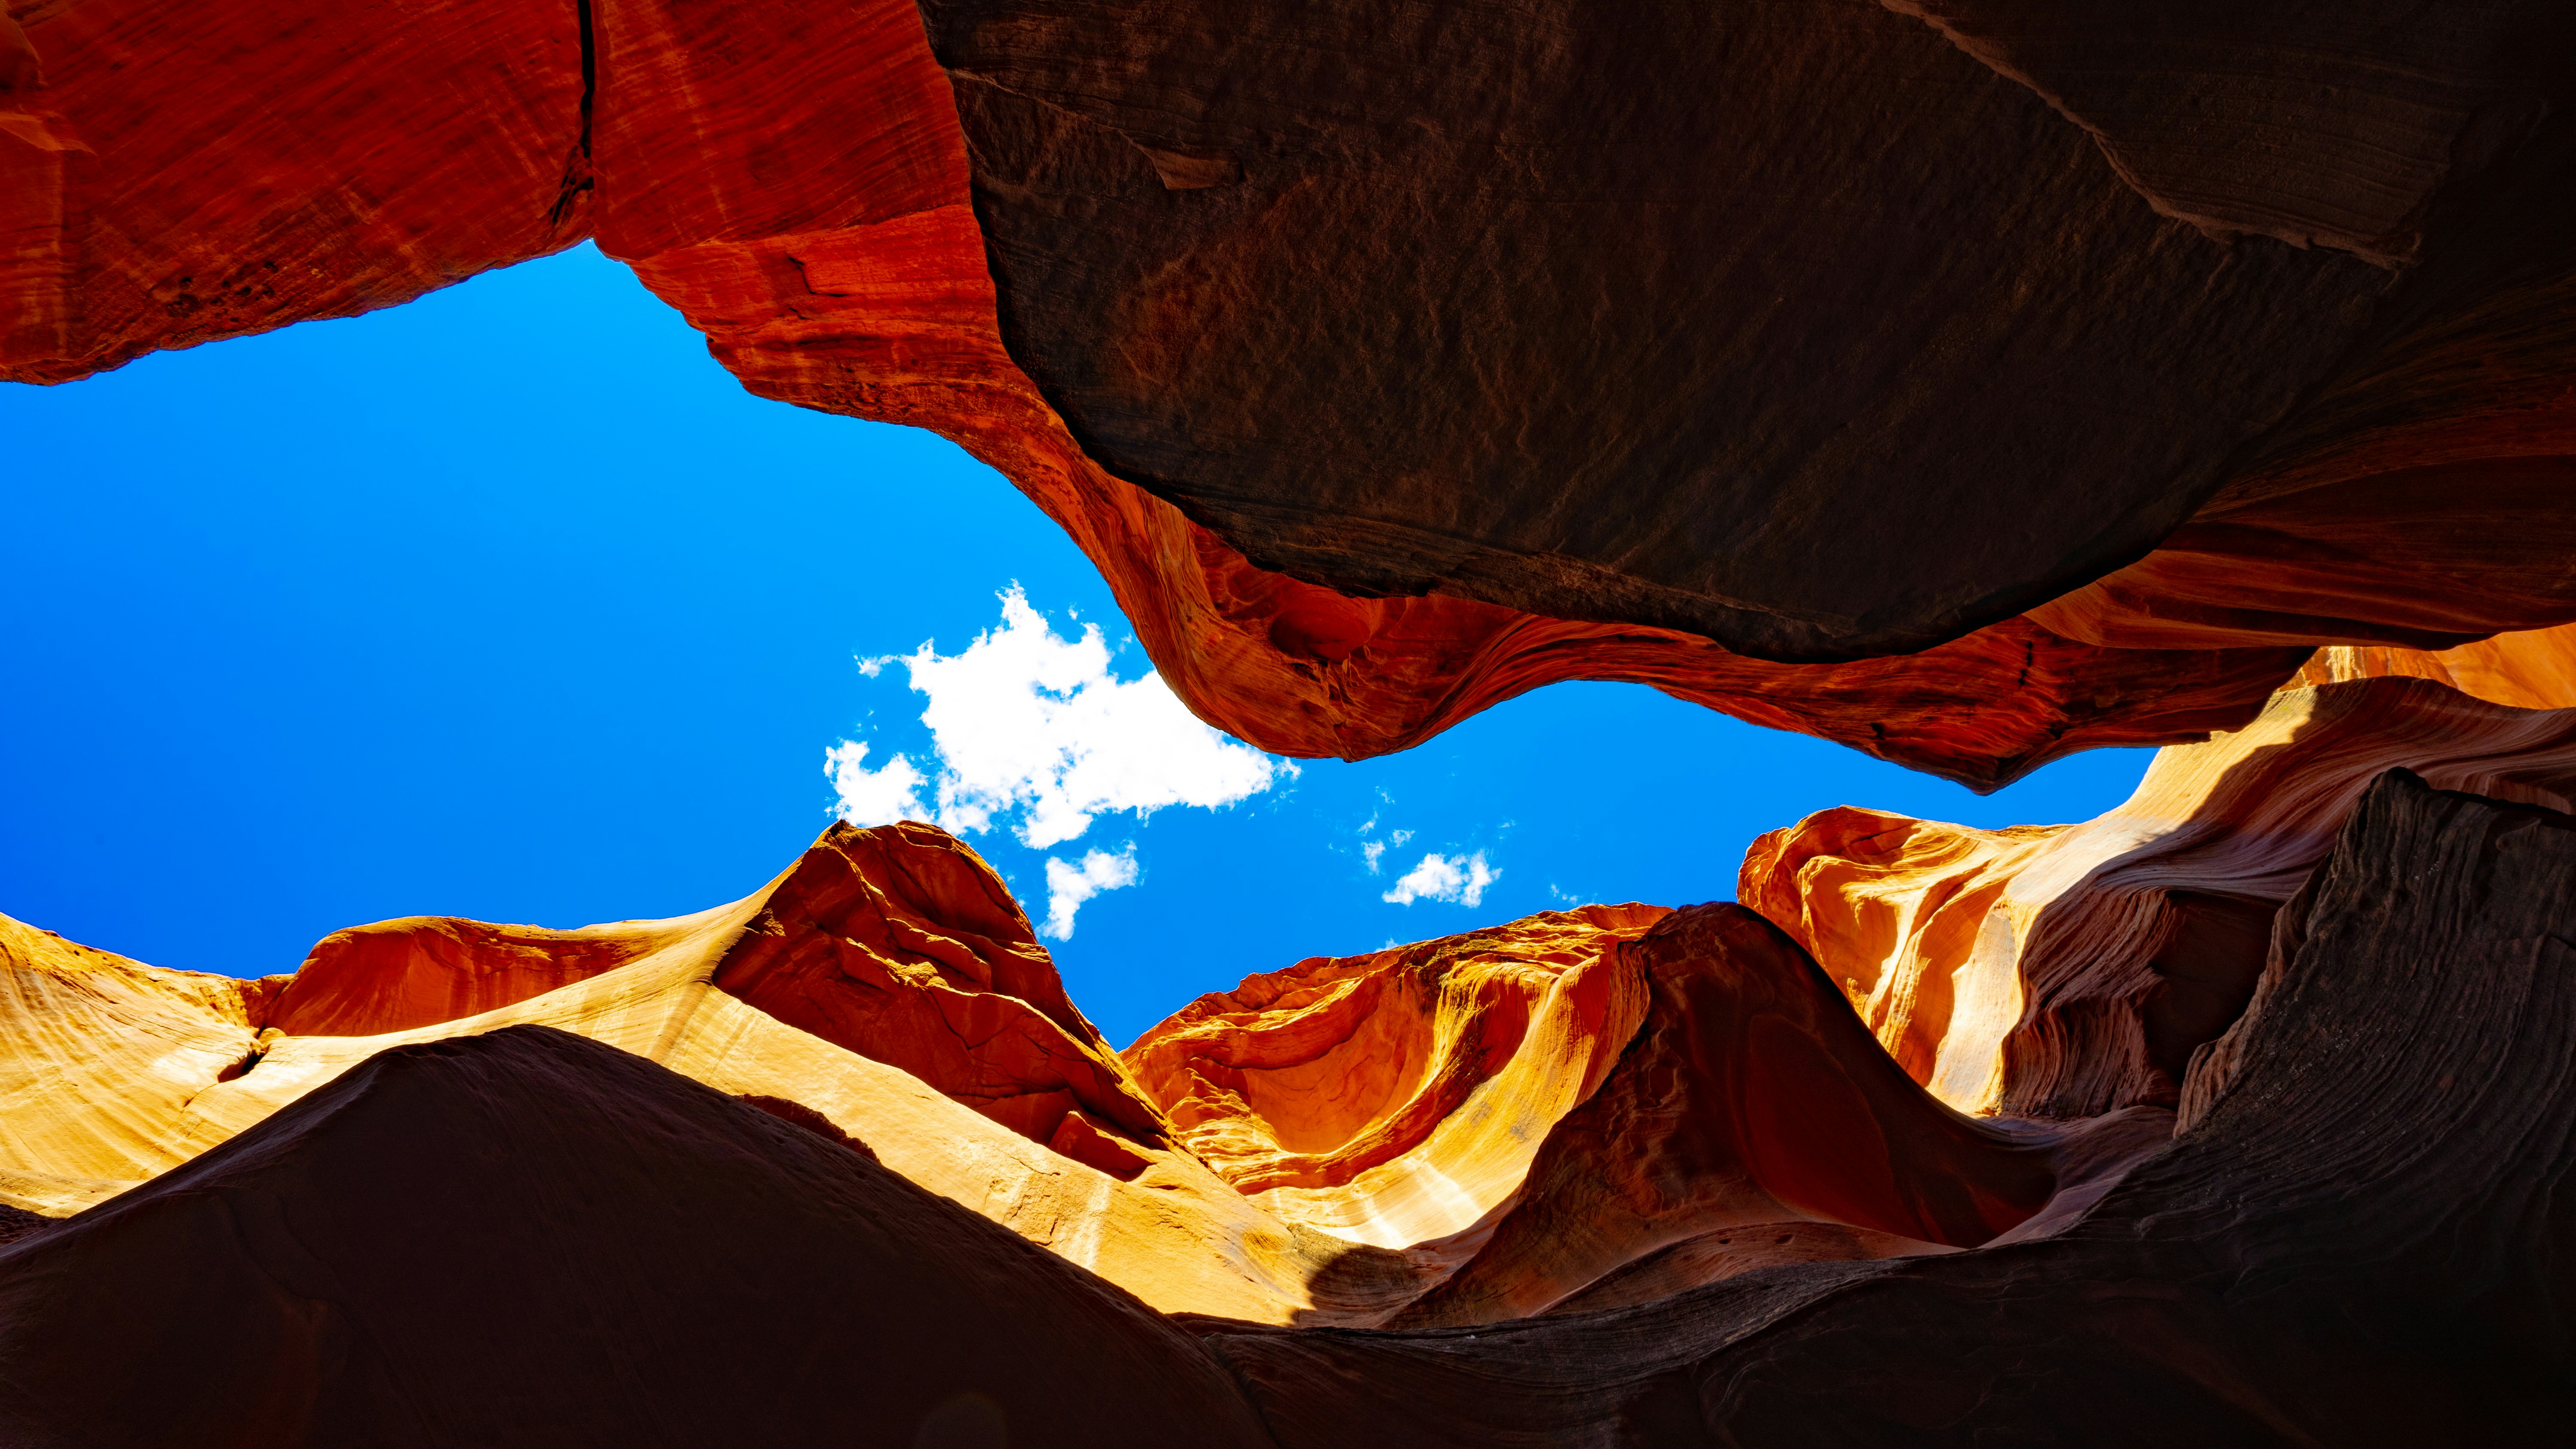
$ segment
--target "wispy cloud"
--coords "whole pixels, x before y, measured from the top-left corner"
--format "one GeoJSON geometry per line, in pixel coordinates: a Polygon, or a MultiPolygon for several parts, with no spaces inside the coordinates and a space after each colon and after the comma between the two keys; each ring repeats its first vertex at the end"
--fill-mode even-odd
{"type": "MultiPolygon", "coordinates": [[[[1361,849],[1366,869],[1371,874],[1379,874],[1384,856],[1390,847],[1400,848],[1413,838],[1416,832],[1408,829],[1392,831],[1386,840],[1364,839],[1361,849]]],[[[1366,838],[1377,830],[1383,811],[1372,813],[1371,817],[1359,827],[1357,833],[1366,838]]],[[[1384,798],[1385,792],[1379,794],[1384,798]]]]}
{"type": "MultiPolygon", "coordinates": [[[[1000,597],[1002,620],[955,655],[941,655],[929,641],[908,654],[861,659],[859,668],[872,677],[897,664],[925,701],[921,719],[931,732],[931,757],[918,762],[899,752],[870,767],[868,741],[843,740],[826,750],[824,768],[837,797],[836,815],[862,828],[904,819],[929,821],[963,837],[1004,825],[1021,844],[1039,851],[1081,838],[1100,816],[1125,812],[1142,819],[1173,805],[1221,808],[1267,790],[1298,767],[1231,739],[1194,717],[1152,671],[1132,681],[1117,678],[1101,628],[1085,623],[1076,637],[1061,636],[1016,585],[1000,597]]],[[[1089,896],[1134,883],[1133,847],[1122,856],[1091,851],[1080,868],[1050,859],[1049,934],[1069,937],[1074,912],[1089,896]],[[1094,873],[1093,861],[1122,862],[1130,873],[1122,880],[1094,873]],[[1057,884],[1059,867],[1088,886],[1069,893],[1057,884]]]]}
{"type": "Polygon", "coordinates": [[[1081,905],[1100,893],[1135,885],[1141,873],[1132,843],[1116,854],[1094,849],[1085,854],[1078,865],[1051,856],[1045,864],[1049,891],[1047,918],[1041,933],[1053,939],[1066,940],[1073,935],[1075,915],[1081,905]]]}
{"type": "Polygon", "coordinates": [[[1455,858],[1436,853],[1427,854],[1380,898],[1389,903],[1405,905],[1424,899],[1455,903],[1471,907],[1479,905],[1486,887],[1498,879],[1501,872],[1490,867],[1482,850],[1455,858]]]}

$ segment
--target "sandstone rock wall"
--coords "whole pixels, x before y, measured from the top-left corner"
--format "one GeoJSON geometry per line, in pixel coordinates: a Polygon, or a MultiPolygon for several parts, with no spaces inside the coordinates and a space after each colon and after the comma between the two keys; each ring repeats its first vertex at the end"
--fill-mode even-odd
{"type": "Polygon", "coordinates": [[[1202,717],[1270,750],[1356,758],[1406,746],[1522,690],[1563,678],[1625,679],[1986,787],[2089,744],[2167,744],[2238,726],[2316,645],[2439,648],[2576,618],[2560,522],[2570,411],[2569,25],[2545,4],[2468,6],[2428,31],[2396,11],[2131,7],[2080,23],[1985,5],[1668,7],[1601,28],[1570,10],[1460,14],[1373,40],[1327,7],[1021,3],[688,6],[600,0],[562,12],[424,0],[348,15],[182,13],[164,0],[51,0],[14,9],[0,141],[13,209],[0,228],[0,377],[56,382],[164,348],[382,305],[592,236],[707,334],[715,355],[764,396],[941,430],[1008,474],[1098,563],[1161,671],[1202,717]],[[255,101],[231,58],[259,56],[255,101]]]}
{"type": "Polygon", "coordinates": [[[1165,679],[1202,718],[1271,751],[1365,758],[1557,679],[1620,679],[1987,789],[2084,747],[2167,745],[2133,799],[2095,821],[1980,831],[1837,805],[1757,841],[1730,904],[1594,906],[1249,978],[1112,1052],[985,864],[930,828],[835,829],[753,896],[686,917],[561,930],[417,917],[335,932],[294,973],[246,982],[152,969],[0,917],[0,1441],[39,1443],[2325,1444],[2555,1443],[2576,1411],[2568,1182],[2576,1107],[2576,567],[2576,13],[2545,1],[2032,5],[2000,0],[1353,6],[1333,0],[605,0],[189,7],[167,0],[0,3],[0,380],[59,383],[164,350],[385,305],[589,238],[682,312],[754,393],[943,432],[1011,477],[1096,563],[1165,679]]]}
{"type": "MultiPolygon", "coordinates": [[[[2142,1108],[2062,1202],[1966,1253],[1801,1218],[1708,1228],[1540,1317],[1386,1335],[1165,1316],[833,1139],[610,1046],[534,1025],[385,1048],[226,1143],[95,1209],[0,1243],[0,1422],[12,1437],[100,1442],[546,1442],[699,1433],[750,1444],[896,1432],[1279,1445],[1752,1442],[1788,1434],[1864,1444],[1997,1436],[2127,1443],[2538,1441],[2569,1412],[2569,1337],[2556,1327],[2571,1073],[2576,825],[2557,812],[2432,789],[2400,769],[2365,791],[2275,943],[2251,1011],[2194,1064],[2184,1125],[2142,1108]],[[458,1233],[457,1224],[507,1218],[511,1234],[458,1233]]],[[[2038,1154],[1974,1124],[1887,1134],[1935,1172],[1832,1185],[1838,1100],[1885,1128],[1932,1105],[1867,1040],[1827,978],[1787,938],[1735,906],[1673,914],[1638,942],[1666,982],[1721,1013],[1627,1054],[1620,1069],[1673,1081],[1674,1051],[1719,1069],[1696,1076],[1756,1124],[1785,1108],[1799,1138],[1758,1131],[1703,1165],[1813,1209],[2011,1220],[2042,1191],[2038,1154]]],[[[1666,1123],[1722,1132],[1731,1114],[1693,1106],[1666,1123]]]]}

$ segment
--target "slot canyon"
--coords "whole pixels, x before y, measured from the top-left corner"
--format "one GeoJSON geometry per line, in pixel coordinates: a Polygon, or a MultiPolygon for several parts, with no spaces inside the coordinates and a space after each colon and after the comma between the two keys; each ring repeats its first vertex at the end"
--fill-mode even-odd
{"type": "Polygon", "coordinates": [[[1003,474],[1077,544],[1188,711],[1260,751],[1303,760],[1387,756],[1551,683],[1613,680],[1989,792],[2092,748],[2156,747],[2136,792],[2099,817],[1989,830],[1816,798],[1692,901],[1587,903],[1355,956],[1296,954],[1112,1047],[995,868],[934,824],[834,825],[751,894],[683,916],[560,929],[415,915],[331,933],[291,973],[248,979],[152,966],[0,915],[0,1445],[64,1445],[2380,1445],[2566,1443],[2576,1422],[2576,15],[2549,0],[2030,4],[2015,0],[1465,0],[392,0],[376,5],[0,0],[0,381],[67,384],[158,353],[386,307],[587,241],[628,268],[759,398],[939,433],[1003,474]]]}

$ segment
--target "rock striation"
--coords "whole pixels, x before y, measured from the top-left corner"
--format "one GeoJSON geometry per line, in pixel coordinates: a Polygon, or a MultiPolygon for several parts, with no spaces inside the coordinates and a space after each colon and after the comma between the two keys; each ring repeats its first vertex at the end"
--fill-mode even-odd
{"type": "Polygon", "coordinates": [[[75,1216],[121,1200],[385,1053],[531,1026],[581,1036],[654,1061],[889,1170],[1049,1249],[1159,1309],[1283,1323],[1483,1322],[1533,1314],[1624,1272],[1622,1293],[1712,1279],[1769,1263],[1942,1251],[1991,1238],[2084,1177],[2106,1136],[1979,1125],[1936,1102],[1893,1065],[1802,949],[1742,908],[1587,907],[1360,957],[1310,960],[1199,1000],[1115,1054],[1073,1005],[1026,919],[984,862],[935,827],[901,824],[861,832],[839,825],[755,896],[689,917],[561,930],[415,917],[332,934],[294,974],[247,982],[152,969],[7,922],[8,1049],[0,1064],[0,1196],[17,1209],[75,1216]]]}
{"type": "MultiPolygon", "coordinates": [[[[1443,1318],[1456,1299],[1422,1298],[1424,1328],[1376,1333],[1165,1314],[829,1135],[609,1044],[534,1023],[379,1048],[230,1139],[100,1206],[0,1244],[0,1432],[25,1441],[531,1444],[686,1435],[757,1444],[908,1432],[919,1442],[1171,1442],[1281,1445],[1997,1440],[2171,1443],[2535,1441],[2565,1419],[2576,1368],[2558,1318],[2569,1142],[2576,816],[2430,787],[2393,769],[2360,794],[2311,880],[2278,915],[2250,1009],[2191,1065],[2183,1115],[2132,1108],[2090,1153],[2064,1151],[1947,1112],[1874,1046],[1829,978],[1784,934],[1738,906],[1676,911],[1615,946],[1654,977],[1646,1027],[1585,1104],[1553,1128],[1531,1179],[1635,1205],[1635,1187],[1703,1180],[1701,1225],[1532,1318],[1443,1318]],[[1824,1217],[1830,1211],[1959,1236],[2005,1230],[1966,1252],[1824,1217]],[[1602,1146],[1606,1185],[1552,1168],[1602,1146]],[[1905,1154],[1843,1177],[1867,1139],[1905,1154]],[[1652,1026],[1672,1000],[1706,1013],[1674,1030],[1652,1026]],[[462,1234],[454,1225],[502,1218],[512,1234],[462,1234]]],[[[1450,1285],[1492,1287],[1481,1254],[1450,1285]]]]}
{"type": "MultiPolygon", "coordinates": [[[[863,832],[836,825],[791,868],[751,897],[688,917],[553,931],[429,917],[382,923],[326,937],[298,973],[249,982],[151,968],[0,918],[0,1201],[49,1216],[79,1212],[155,1180],[389,1050],[531,1025],[576,1035],[640,1056],[868,1156],[909,1180],[1123,1285],[1158,1307],[1281,1321],[1315,1310],[1305,1282],[1353,1245],[1270,1215],[1170,1141],[1164,1118],[1076,1009],[1007,889],[971,851],[933,827],[899,825],[863,832]],[[420,1020],[424,1002],[454,1003],[464,1014],[420,1020]]],[[[1376,1313],[1418,1286],[1410,1262],[1392,1253],[1385,1285],[1338,1311],[1376,1313]]]]}
{"type": "Polygon", "coordinates": [[[2556,812],[2432,789],[2395,770],[2365,792],[2276,942],[2262,993],[2231,1039],[2241,1054],[2186,1127],[2062,1225],[2039,1221],[1978,1252],[1754,1273],[1650,1304],[1475,1330],[1393,1336],[1205,1327],[1280,1445],[1545,1443],[1998,1442],[2415,1444],[2453,1439],[2541,1443],[2576,1409],[2564,1313],[2571,1074],[2576,1007],[2566,955],[2576,888],[2576,829],[2556,812]]]}
{"type": "Polygon", "coordinates": [[[2398,766],[2440,785],[2562,810],[2576,808],[2576,711],[2503,708],[2418,678],[2389,677],[2286,690],[2246,729],[2161,753],[2130,800],[2084,825],[1984,831],[1841,806],[1759,839],[1744,861],[1738,894],[1843,974],[1840,981],[1893,1057],[1937,1096],[1967,1111],[2081,1118],[2139,1104],[2174,1106],[2193,1053],[2235,1020],[2256,987],[2275,913],[2309,875],[2369,782],[2398,766]]]}
{"type": "Polygon", "coordinates": [[[2240,726],[2315,646],[2439,648],[2576,619],[2555,500],[2576,447],[2566,292],[2576,274],[2566,16],[2535,0],[2461,8],[2428,32],[2405,7],[2116,7],[2085,21],[1988,2],[1643,8],[1609,26],[1571,7],[1459,14],[1388,34],[1326,8],[1149,0],[883,0],[833,7],[597,0],[544,16],[469,0],[342,15],[162,16],[162,0],[49,0],[15,7],[0,69],[0,377],[59,382],[152,351],[385,304],[591,236],[705,332],[716,356],[765,397],[938,429],[1005,472],[1091,555],[1176,692],[1209,721],[1269,750],[1355,758],[1404,747],[1522,690],[1564,678],[1623,679],[1986,787],[2087,745],[2173,743],[2240,726]],[[257,96],[231,83],[225,56],[266,56],[257,96]]]}
{"type": "Polygon", "coordinates": [[[1121,1056],[1191,1154],[1268,1211],[1360,1243],[1399,1249],[1476,1229],[1518,1193],[1534,1152],[1567,1111],[1591,1095],[1639,1027],[1647,985],[1620,950],[1666,913],[1660,908],[1631,905],[1545,913],[1501,927],[1345,959],[1317,958],[1200,999],[1144,1034],[1121,1056]]]}
{"type": "Polygon", "coordinates": [[[154,969],[0,917],[0,1441],[35,1443],[1775,1444],[2555,1442],[2576,1412],[2576,1192],[2576,184],[2576,11],[2541,1],[2045,5],[2006,0],[1358,8],[1332,0],[604,0],[189,8],[161,0],[0,0],[0,379],[61,383],[162,350],[380,306],[587,239],[629,265],[761,396],[941,431],[1007,475],[1096,562],[1166,680],[1205,719],[1271,751],[1356,758],[1409,746],[1511,695],[1564,678],[1623,680],[1985,788],[2084,747],[2165,744],[2134,797],[2096,821],[1985,831],[1840,805],[1757,840],[1730,903],[1593,906],[1246,978],[1114,1051],[1076,1006],[1003,882],[939,830],[835,827],[752,896],[685,917],[562,929],[414,917],[335,932],[295,972],[248,982],[154,969]]]}

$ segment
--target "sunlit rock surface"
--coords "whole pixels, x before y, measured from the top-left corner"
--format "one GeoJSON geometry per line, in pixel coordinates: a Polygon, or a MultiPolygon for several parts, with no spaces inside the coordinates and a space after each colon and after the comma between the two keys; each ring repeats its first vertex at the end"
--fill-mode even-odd
{"type": "Polygon", "coordinates": [[[1195,1002],[1142,1036],[1123,1057],[1190,1151],[1253,1200],[1281,1216],[1380,1247],[1403,1248],[1474,1228],[1516,1193],[1542,1140],[1567,1110],[1590,1095],[1633,1036],[1646,1007],[1646,982],[1619,950],[1665,914],[1662,908],[1631,905],[1548,913],[1492,929],[1348,959],[1316,959],[1195,1002]]]}
{"type": "Polygon", "coordinates": [[[684,918],[559,930],[418,917],[336,932],[295,973],[246,982],[152,969],[0,918],[0,1441],[37,1443],[2394,1444],[2557,1442],[2576,1418],[2576,1153],[2576,569],[2576,12],[2549,2],[2035,6],[2000,0],[1406,8],[1200,0],[614,0],[183,7],[169,0],[21,0],[0,10],[0,379],[60,383],[148,353],[381,306],[591,237],[705,334],[714,356],[763,397],[939,430],[1010,476],[1097,564],[1166,680],[1202,717],[1268,750],[1356,758],[1409,746],[1513,694],[1564,678],[1625,680],[1985,788],[2088,746],[2168,744],[2133,799],[2097,820],[1990,832],[1839,805],[1758,841],[1730,904],[1590,907],[1247,979],[1114,1052],[1071,1001],[1017,904],[970,850],[928,828],[836,829],[754,896],[684,918]]]}
{"type": "Polygon", "coordinates": [[[2564,810],[2576,807],[2576,711],[2509,709],[2418,678],[2390,677],[2286,690],[2245,730],[2161,753],[2130,800],[2083,825],[1984,831],[1841,806],[1759,839],[1744,863],[1738,894],[1825,960],[1892,1056],[1943,1100],[1964,1109],[2071,1118],[2137,1104],[2174,1105],[2193,1052],[2234,1021],[2256,985],[2276,910],[2308,876],[2363,790],[2390,767],[2407,767],[2435,785],[2564,810]]]}
{"type": "MultiPolygon", "coordinates": [[[[1145,1165],[1132,1183],[1052,1152],[906,1073],[773,1021],[708,979],[776,890],[701,916],[628,929],[657,946],[596,974],[456,1024],[352,1039],[257,1032],[278,988],[158,972],[13,929],[7,1109],[12,1198],[99,1191],[66,1168],[126,1174],[126,1191],[0,1219],[0,1434],[24,1442],[559,1443],[977,1434],[961,1442],[1276,1444],[1666,1443],[1789,1436],[1899,1445],[1940,1433],[2111,1442],[2534,1442],[2576,1406],[2560,1313],[2576,1013],[2563,939],[2576,931],[2576,825],[2555,810],[2436,790],[2398,769],[2345,799],[2330,849],[2273,923],[2247,1007],[2188,1066],[2180,1102],[2061,1120],[1964,1116],[1930,1096],[1874,1040],[1825,966],[1744,906],[1595,909],[1252,981],[1162,1029],[1160,1060],[1190,1064],[1199,1138],[1233,1170],[1330,1172],[1326,1139],[1383,1126],[1403,1076],[1317,1091],[1285,1059],[1353,1039],[1326,1007],[1374,989],[1388,1018],[1368,1057],[1437,1064],[1624,1019],[1634,1034],[1544,1138],[1472,1246],[1384,1248],[1280,1223],[1181,1147],[1125,1144],[1145,1165]],[[1209,1131],[1228,1092],[1245,1105],[1232,1135],[1209,1131]]],[[[829,837],[803,862],[964,853],[923,831],[829,837]]],[[[1451,1119],[1514,1105],[1510,1059],[1476,1073],[1451,1119]]],[[[421,951],[396,971],[457,971],[456,954],[421,951]]],[[[2361,687],[2406,699],[2435,685],[2384,679],[2361,687]]]]}
{"type": "Polygon", "coordinates": [[[2563,495],[2576,442],[2570,19],[2538,1],[2462,7],[2429,31],[2396,8],[2122,8],[2081,19],[1994,3],[1647,7],[1618,21],[1557,6],[1386,34],[1325,8],[1056,0],[690,6],[607,0],[559,13],[423,0],[352,14],[171,12],[160,0],[52,0],[18,8],[0,59],[0,377],[62,381],[149,351],[369,308],[592,236],[706,333],[715,355],[764,396],[941,430],[1005,472],[1092,556],[1168,682],[1207,720],[1273,751],[1356,758],[1410,745],[1503,698],[1560,678],[1624,679],[1985,787],[2088,745],[2173,743],[2241,724],[2314,646],[2439,648],[2576,618],[2563,495]],[[229,57],[257,51],[261,85],[240,87],[229,57]]]}
{"type": "Polygon", "coordinates": [[[328,936],[297,973],[248,982],[149,968],[7,921],[7,1054],[0,1057],[0,1198],[43,1215],[78,1212],[137,1189],[390,1048],[539,1024],[650,1059],[841,1145],[1094,1271],[1156,1308],[1283,1323],[1476,1322],[1535,1313],[1686,1238],[1759,1224],[1764,1251],[1630,1274],[1630,1284],[1697,1282],[1771,1262],[1939,1251],[1980,1242],[2034,1212],[2060,1184],[2063,1133],[1979,1126],[1936,1102],[1896,1069],[1800,949],[1740,908],[1588,907],[1346,960],[1315,959],[1197,1001],[1117,1055],[1072,1004],[1024,916],[983,861],[934,827],[902,824],[864,831],[838,826],[754,897],[690,917],[558,931],[430,917],[385,922],[328,936]]]}
{"type": "MultiPolygon", "coordinates": [[[[329,936],[296,975],[246,982],[145,967],[0,918],[0,964],[9,979],[0,1038],[0,1201],[52,1215],[85,1209],[176,1167],[389,1048],[533,1023],[605,1042],[863,1149],[888,1168],[1121,1284],[1158,1308],[1283,1321],[1312,1310],[1306,1283],[1353,1245],[1270,1215],[1187,1153],[1171,1149],[1162,1116],[1064,994],[1053,966],[1000,881],[972,852],[933,827],[898,825],[862,832],[839,827],[753,897],[686,918],[551,931],[431,917],[389,922],[329,936]],[[423,1016],[434,1001],[465,1007],[459,1016],[423,1016]]],[[[1381,1285],[1340,1311],[1379,1313],[1417,1287],[1411,1260],[1389,1253],[1381,1285]]]]}

